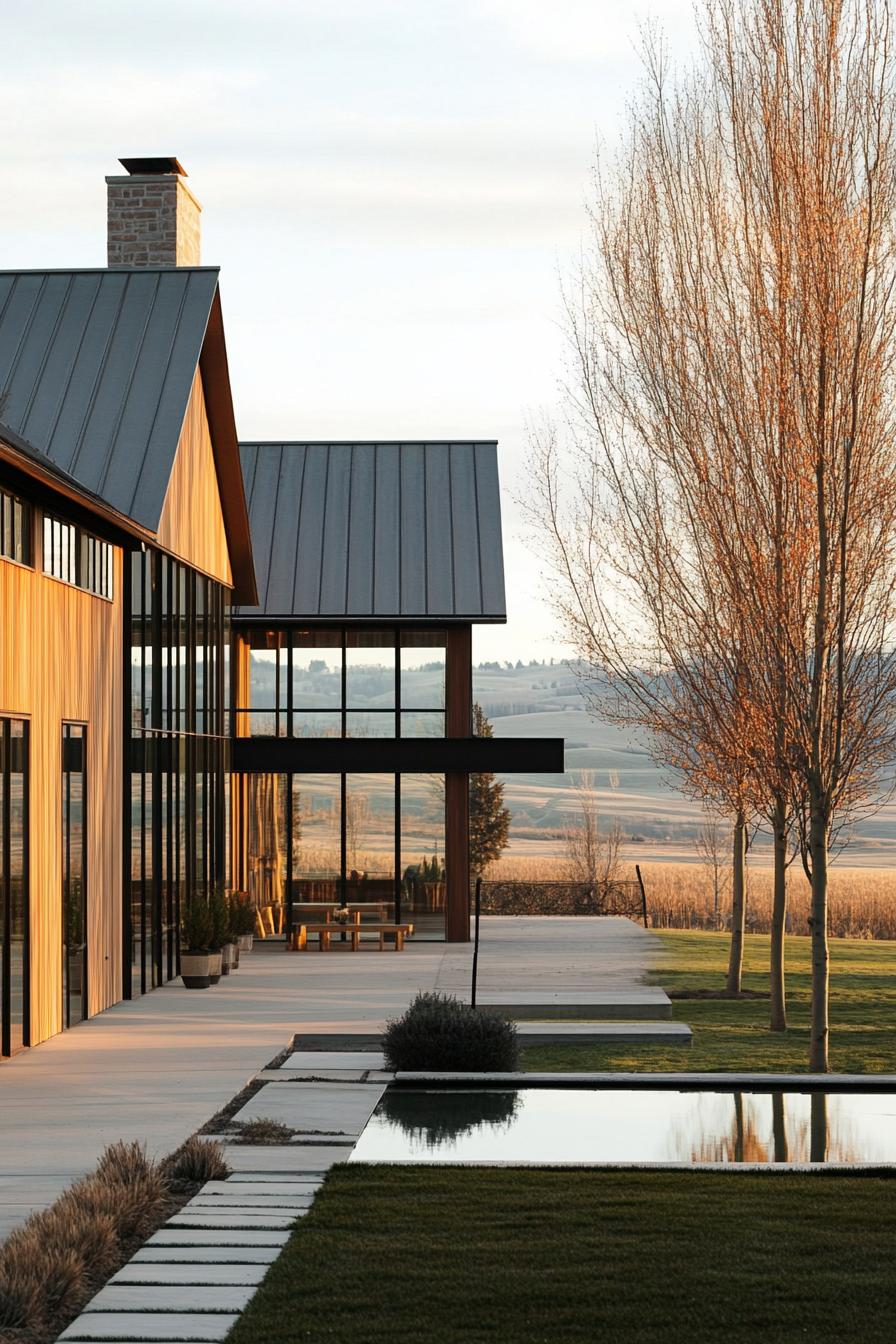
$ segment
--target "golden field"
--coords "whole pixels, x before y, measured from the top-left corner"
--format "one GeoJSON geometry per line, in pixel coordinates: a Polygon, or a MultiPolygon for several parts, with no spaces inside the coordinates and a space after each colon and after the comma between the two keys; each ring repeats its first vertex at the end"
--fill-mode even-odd
{"type": "MultiPolygon", "coordinates": [[[[726,928],[730,911],[730,875],[723,874],[720,896],[720,919],[717,925],[714,907],[712,878],[708,870],[696,863],[641,863],[651,925],[660,928],[687,929],[726,928]]],[[[871,939],[896,939],[896,870],[833,866],[830,881],[830,931],[832,936],[871,939]]],[[[487,880],[510,882],[561,882],[567,879],[562,860],[543,857],[506,857],[488,867],[487,880]]],[[[772,896],[772,869],[767,866],[748,868],[747,929],[753,932],[769,932],[772,896]]],[[[795,864],[789,871],[789,900],[788,931],[797,935],[808,935],[809,886],[801,868],[795,864]]],[[[619,879],[634,880],[634,864],[622,862],[619,879]]]]}

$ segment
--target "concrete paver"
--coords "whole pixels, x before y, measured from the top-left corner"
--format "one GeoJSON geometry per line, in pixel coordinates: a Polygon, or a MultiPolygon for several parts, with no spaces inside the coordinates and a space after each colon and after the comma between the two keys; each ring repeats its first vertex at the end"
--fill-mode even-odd
{"type": "Polygon", "coordinates": [[[207,1245],[203,1246],[165,1245],[146,1245],[136,1252],[130,1264],[165,1265],[204,1263],[215,1265],[254,1265],[267,1266],[273,1263],[280,1254],[282,1244],[271,1246],[235,1246],[207,1245]]]}
{"type": "Polygon", "coordinates": [[[224,1156],[230,1166],[239,1165],[245,1173],[267,1173],[288,1176],[303,1173],[323,1173],[336,1163],[344,1161],[348,1150],[344,1147],[307,1145],[273,1146],[258,1146],[241,1145],[224,1147],[224,1156]]]}
{"type": "Polygon", "coordinates": [[[191,1261],[176,1263],[158,1263],[134,1259],[124,1266],[109,1280],[110,1285],[193,1285],[258,1286],[268,1271],[268,1263],[214,1263],[191,1261]]]}
{"type": "Polygon", "coordinates": [[[308,1133],[319,1132],[357,1135],[367,1122],[385,1090],[385,1084],[346,1083],[338,1084],[308,1082],[300,1085],[265,1084],[233,1117],[237,1123],[263,1118],[273,1119],[294,1129],[308,1133]]]}
{"type": "Polygon", "coordinates": [[[338,1078],[343,1070],[382,1070],[384,1066],[384,1058],[381,1051],[357,1051],[353,1052],[296,1050],[279,1066],[282,1071],[300,1070],[317,1072],[318,1069],[332,1070],[338,1078]]]}
{"type": "Polygon", "coordinates": [[[195,1341],[199,1344],[223,1340],[238,1319],[237,1313],[167,1313],[94,1312],[82,1314],[60,1337],[60,1341],[135,1341],[147,1342],[164,1341],[195,1341]]]}
{"type": "Polygon", "coordinates": [[[224,1246],[248,1247],[255,1246],[282,1247],[289,1240],[289,1232],[285,1230],[265,1229],[243,1229],[233,1230],[224,1228],[200,1229],[173,1227],[167,1225],[148,1238],[147,1246],[179,1246],[183,1247],[224,1246]]]}
{"type": "Polygon", "coordinates": [[[217,1285],[213,1286],[189,1285],[142,1285],[117,1283],[105,1286],[84,1309],[87,1314],[95,1312],[180,1312],[184,1313],[207,1312],[241,1312],[255,1293],[254,1286],[217,1285]]]}

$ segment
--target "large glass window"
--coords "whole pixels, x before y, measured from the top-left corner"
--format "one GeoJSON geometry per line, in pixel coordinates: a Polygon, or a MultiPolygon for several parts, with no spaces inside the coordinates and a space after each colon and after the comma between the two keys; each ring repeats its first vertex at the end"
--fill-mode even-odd
{"type": "Polygon", "coordinates": [[[245,776],[246,822],[245,878],[267,933],[276,934],[297,923],[321,915],[322,908],[340,903],[360,904],[381,919],[397,917],[415,923],[415,938],[443,938],[445,925],[444,777],[379,774],[295,774],[245,776]]]}
{"type": "Polygon", "coordinates": [[[242,698],[236,709],[239,735],[313,737],[442,737],[445,731],[445,633],[387,628],[374,630],[250,631],[245,636],[249,675],[241,678],[242,698]]]}
{"type": "Polygon", "coordinates": [[[87,794],[86,789],[86,727],[76,724],[64,724],[62,731],[62,955],[63,1027],[73,1026],[87,1017],[87,872],[86,821],[87,794]]]}
{"type": "Polygon", "coordinates": [[[12,1055],[28,1043],[28,723],[22,720],[0,718],[0,1055],[12,1055]]]}
{"type": "Polygon", "coordinates": [[[131,870],[125,912],[129,943],[130,993],[136,995],[177,975],[178,931],[183,903],[224,884],[226,877],[226,783],[229,746],[225,713],[225,643],[228,633],[225,591],[221,586],[168,557],[155,552],[141,550],[131,555],[126,581],[126,600],[131,612],[130,702],[131,706],[131,870]]]}
{"type": "Polygon", "coordinates": [[[0,490],[0,556],[30,566],[32,562],[32,512],[30,504],[10,493],[0,490]]]}

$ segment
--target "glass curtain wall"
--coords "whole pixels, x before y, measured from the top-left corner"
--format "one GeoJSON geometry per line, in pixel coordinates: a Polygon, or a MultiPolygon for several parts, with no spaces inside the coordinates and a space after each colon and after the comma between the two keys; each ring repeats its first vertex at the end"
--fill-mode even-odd
{"type": "MultiPolygon", "coordinates": [[[[444,778],[437,776],[287,774],[247,778],[246,881],[267,929],[278,933],[291,921],[321,905],[341,901],[379,904],[397,918],[412,918],[419,936],[444,937],[444,778]]],[[[347,628],[322,630],[251,630],[244,635],[248,645],[248,685],[235,711],[240,734],[283,737],[443,737],[445,730],[445,635],[443,631],[347,628]]]]}
{"type": "Polygon", "coordinates": [[[130,706],[130,884],[124,905],[131,998],[168,980],[178,973],[178,934],[182,904],[194,895],[204,896],[226,882],[226,778],[229,765],[226,707],[226,680],[229,610],[225,588],[165,555],[151,551],[134,552],[126,572],[125,610],[130,611],[131,631],[127,702],[130,706]]]}
{"type": "Polygon", "coordinates": [[[0,718],[0,1056],[11,1056],[28,1044],[28,769],[29,725],[25,720],[0,718]]]}
{"type": "Polygon", "coordinates": [[[87,902],[88,896],[86,838],[85,834],[87,802],[86,771],[86,727],[76,724],[62,724],[62,1019],[64,1027],[70,1027],[87,1018],[87,902]]]}

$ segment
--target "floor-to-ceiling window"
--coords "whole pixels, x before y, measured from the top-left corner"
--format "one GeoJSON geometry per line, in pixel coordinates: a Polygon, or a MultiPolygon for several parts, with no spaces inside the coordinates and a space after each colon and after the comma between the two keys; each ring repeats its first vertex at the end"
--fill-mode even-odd
{"type": "Polygon", "coordinates": [[[176,976],[181,905],[195,895],[203,896],[226,880],[225,796],[228,747],[225,688],[228,610],[225,588],[157,551],[134,552],[126,580],[125,609],[130,612],[131,630],[127,696],[130,707],[131,747],[129,794],[130,881],[125,905],[131,997],[176,976]]]}
{"type": "Polygon", "coordinates": [[[28,1044],[28,722],[20,719],[0,718],[0,1055],[9,1056],[28,1044]]]}
{"type": "MultiPolygon", "coordinates": [[[[278,930],[290,922],[291,907],[336,900],[388,903],[397,917],[414,919],[417,936],[445,936],[444,778],[438,775],[356,774],[294,774],[250,775],[245,785],[246,819],[242,879],[259,908],[272,908],[271,925],[278,930]]],[[[348,628],[329,630],[253,630],[246,635],[247,657],[242,698],[235,708],[237,735],[315,738],[443,737],[445,733],[445,633],[440,631],[348,628]]]]}
{"type": "Polygon", "coordinates": [[[62,729],[62,1018],[64,1027],[70,1027],[87,1018],[87,979],[88,971],[87,944],[88,858],[85,833],[88,802],[86,764],[86,728],[81,724],[64,723],[62,729]]]}

